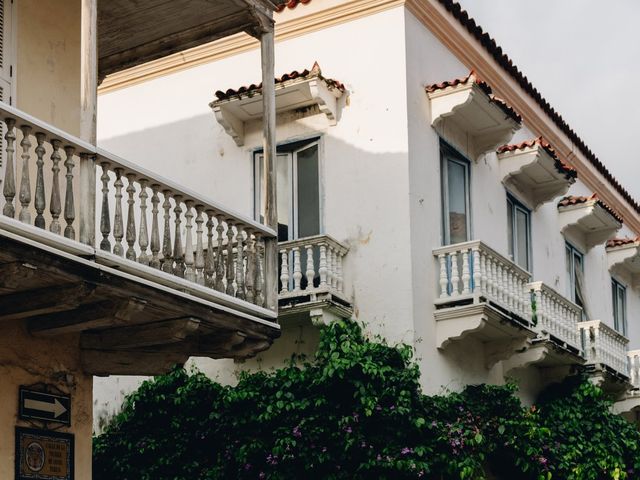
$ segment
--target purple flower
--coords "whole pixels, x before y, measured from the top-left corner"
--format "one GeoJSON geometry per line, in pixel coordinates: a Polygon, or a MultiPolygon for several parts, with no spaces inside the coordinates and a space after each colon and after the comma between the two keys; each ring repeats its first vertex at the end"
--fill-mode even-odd
{"type": "Polygon", "coordinates": [[[293,428],[292,432],[294,437],[299,438],[303,437],[302,436],[302,434],[300,430],[299,426],[297,426],[293,428]]]}
{"type": "Polygon", "coordinates": [[[344,431],[347,433],[352,433],[352,428],[349,426],[348,426],[344,428],[344,431]]]}
{"type": "Polygon", "coordinates": [[[401,454],[403,455],[407,455],[413,453],[413,450],[411,448],[405,447],[401,450],[401,454]]]}
{"type": "Polygon", "coordinates": [[[244,470],[247,471],[251,469],[251,465],[250,463],[246,463],[244,466],[244,470]]]}

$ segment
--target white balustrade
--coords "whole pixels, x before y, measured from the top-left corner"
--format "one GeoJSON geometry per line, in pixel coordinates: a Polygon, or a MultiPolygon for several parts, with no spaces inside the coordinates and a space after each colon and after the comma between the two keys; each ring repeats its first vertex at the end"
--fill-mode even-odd
{"type": "Polygon", "coordinates": [[[276,242],[275,232],[252,220],[232,212],[201,195],[81,140],[12,107],[0,102],[0,120],[4,132],[1,210],[6,223],[39,227],[29,234],[36,237],[38,229],[47,229],[52,233],[79,242],[127,261],[167,273],[261,307],[276,303],[266,301],[265,274],[276,276],[276,272],[265,272],[265,242],[276,242]]]}
{"type": "Polygon", "coordinates": [[[570,301],[542,282],[535,282],[528,285],[532,303],[531,307],[533,316],[533,321],[538,332],[542,334],[548,334],[580,351],[582,350],[578,325],[581,320],[582,310],[579,306],[570,301]]]}
{"type": "Polygon", "coordinates": [[[433,253],[438,263],[439,281],[439,291],[435,303],[439,305],[458,303],[466,300],[481,301],[490,301],[514,313],[520,317],[527,320],[531,318],[527,285],[530,280],[530,274],[480,241],[472,241],[459,244],[451,245],[435,249],[433,253]]]}
{"type": "Polygon", "coordinates": [[[279,243],[280,263],[280,298],[302,295],[316,295],[322,293],[330,293],[344,298],[343,260],[349,249],[326,234],[301,239],[279,243]]]}
{"type": "Polygon", "coordinates": [[[627,352],[628,363],[629,369],[629,374],[630,380],[633,386],[640,389],[640,350],[632,350],[627,352]]]}
{"type": "Polygon", "coordinates": [[[593,320],[577,323],[580,330],[586,358],[589,364],[597,364],[604,365],[623,375],[628,375],[628,366],[627,347],[629,340],[619,333],[599,320],[593,320]]]}

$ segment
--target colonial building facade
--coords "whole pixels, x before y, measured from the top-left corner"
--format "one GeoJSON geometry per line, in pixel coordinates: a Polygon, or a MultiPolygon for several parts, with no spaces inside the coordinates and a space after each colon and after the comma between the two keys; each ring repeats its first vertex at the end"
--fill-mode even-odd
{"type": "MultiPolygon", "coordinates": [[[[269,348],[248,361],[194,359],[198,366],[223,382],[232,382],[234,373],[243,369],[268,369],[282,364],[294,353],[311,355],[318,340],[318,325],[339,318],[356,318],[372,333],[415,346],[425,392],[434,393],[472,383],[517,381],[523,399],[530,402],[547,385],[577,371],[585,371],[617,398],[617,408],[632,418],[636,404],[640,341],[638,278],[640,271],[640,206],[487,34],[452,0],[292,0],[276,14],[277,233],[279,244],[279,321],[283,335],[269,348]]],[[[262,87],[254,69],[259,60],[258,44],[248,36],[236,35],[105,77],[100,89],[98,116],[98,144],[198,191],[206,192],[259,223],[265,218],[262,87]]],[[[110,378],[96,380],[95,399],[101,412],[108,415],[140,378],[110,378]]],[[[215,272],[215,256],[199,264],[203,278],[215,272]]],[[[206,254],[192,238],[186,250],[206,254]]]]}

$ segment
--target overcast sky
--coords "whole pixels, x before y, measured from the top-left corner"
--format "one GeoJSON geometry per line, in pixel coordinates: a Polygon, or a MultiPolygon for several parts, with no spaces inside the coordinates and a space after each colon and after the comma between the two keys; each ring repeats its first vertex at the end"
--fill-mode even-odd
{"type": "Polygon", "coordinates": [[[462,6],[496,41],[520,69],[636,199],[640,199],[640,132],[640,0],[459,0],[462,6]]]}

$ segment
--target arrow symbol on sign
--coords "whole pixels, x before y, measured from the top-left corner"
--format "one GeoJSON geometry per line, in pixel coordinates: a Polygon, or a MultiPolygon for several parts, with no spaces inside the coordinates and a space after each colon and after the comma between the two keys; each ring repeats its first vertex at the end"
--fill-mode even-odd
{"type": "Polygon", "coordinates": [[[24,399],[24,407],[31,410],[37,410],[53,414],[54,418],[58,418],[68,410],[56,399],[54,399],[54,403],[47,402],[30,399],[24,399]]]}

